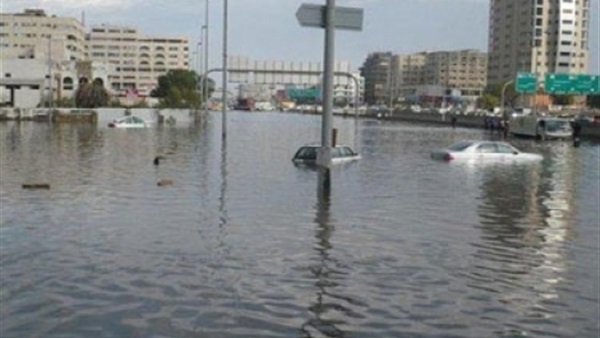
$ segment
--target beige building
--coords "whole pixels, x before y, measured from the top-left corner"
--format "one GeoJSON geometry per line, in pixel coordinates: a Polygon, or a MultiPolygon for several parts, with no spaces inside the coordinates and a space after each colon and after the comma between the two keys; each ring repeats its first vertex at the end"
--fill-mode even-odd
{"type": "Polygon", "coordinates": [[[142,34],[136,29],[131,27],[111,26],[97,26],[91,28],[87,38],[87,57],[91,60],[110,64],[115,71],[108,75],[109,88],[116,94],[122,94],[134,92],[142,96],[148,96],[151,90],[157,86],[159,77],[170,70],[179,69],[189,69],[189,52],[188,39],[184,37],[175,38],[159,37],[149,37],[142,34]]]}
{"type": "Polygon", "coordinates": [[[546,73],[562,73],[579,74],[588,72],[588,57],[589,53],[588,38],[590,0],[539,0],[525,1],[503,0],[490,0],[490,9],[488,49],[489,54],[488,69],[488,84],[501,84],[515,79],[518,72],[529,72],[538,74],[538,78],[541,82],[546,73]]]}
{"type": "Polygon", "coordinates": [[[50,58],[56,62],[82,60],[85,55],[85,28],[76,18],[49,16],[42,9],[28,9],[21,13],[0,13],[0,58],[4,59],[23,58],[50,58]]]}
{"type": "Polygon", "coordinates": [[[460,50],[452,51],[424,52],[404,55],[394,55],[392,59],[392,76],[391,85],[393,98],[402,100],[423,92],[422,88],[439,88],[441,93],[447,92],[462,98],[474,99],[480,96],[486,85],[487,54],[476,50],[460,50]]]}

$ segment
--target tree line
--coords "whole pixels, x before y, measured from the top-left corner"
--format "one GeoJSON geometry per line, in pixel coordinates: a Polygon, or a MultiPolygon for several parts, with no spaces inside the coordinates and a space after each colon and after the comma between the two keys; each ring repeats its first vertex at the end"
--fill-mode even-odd
{"type": "MultiPolygon", "coordinates": [[[[151,91],[150,96],[158,99],[158,104],[157,108],[191,108],[196,109],[200,108],[203,102],[203,95],[200,89],[204,79],[193,71],[185,70],[171,70],[158,78],[158,87],[151,91]]],[[[97,80],[90,83],[86,82],[80,84],[73,97],[63,97],[55,101],[54,105],[57,107],[67,107],[86,108],[90,109],[102,107],[120,107],[122,106],[118,100],[112,99],[110,94],[101,81],[97,80]]],[[[215,89],[215,82],[211,79],[207,77],[208,93],[209,98],[215,89]]],[[[149,107],[147,103],[143,101],[133,106],[142,108],[149,107]]]]}

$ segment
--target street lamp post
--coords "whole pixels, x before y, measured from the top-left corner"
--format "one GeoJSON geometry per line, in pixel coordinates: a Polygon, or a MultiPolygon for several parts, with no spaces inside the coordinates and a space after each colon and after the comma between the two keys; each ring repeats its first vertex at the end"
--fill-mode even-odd
{"type": "Polygon", "coordinates": [[[52,66],[52,39],[51,35],[48,35],[48,78],[49,84],[48,107],[48,121],[51,122],[52,120],[53,96],[53,89],[52,66]]]}
{"type": "Polygon", "coordinates": [[[203,97],[205,101],[205,115],[209,114],[208,113],[208,80],[206,74],[209,70],[209,0],[205,0],[205,25],[202,27],[205,29],[204,50],[204,72],[203,84],[202,89],[203,87],[203,97]]]}
{"type": "Polygon", "coordinates": [[[505,108],[505,92],[508,86],[513,83],[513,80],[509,80],[511,81],[506,82],[503,87],[501,93],[501,103],[500,101],[501,107],[501,111],[503,119],[506,119],[505,108]]]}
{"type": "Polygon", "coordinates": [[[227,101],[227,74],[228,70],[227,65],[227,53],[228,15],[228,1],[224,0],[223,23],[223,61],[222,85],[223,89],[222,94],[222,139],[225,140],[226,138],[226,123],[227,101]]]}

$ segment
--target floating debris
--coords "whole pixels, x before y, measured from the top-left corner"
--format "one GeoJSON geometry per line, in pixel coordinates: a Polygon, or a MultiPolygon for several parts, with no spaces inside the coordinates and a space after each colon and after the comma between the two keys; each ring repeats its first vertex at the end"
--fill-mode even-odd
{"type": "Polygon", "coordinates": [[[158,187],[159,186],[169,186],[174,184],[173,180],[167,179],[162,179],[157,182],[158,187]]]}
{"type": "Polygon", "coordinates": [[[33,190],[36,189],[42,189],[49,190],[50,188],[50,184],[46,183],[24,183],[26,184],[22,184],[22,188],[25,189],[33,190]]]}
{"type": "Polygon", "coordinates": [[[157,155],[153,161],[154,165],[158,165],[160,164],[160,160],[166,159],[164,158],[166,157],[162,156],[159,155],[158,157],[157,155]]]}

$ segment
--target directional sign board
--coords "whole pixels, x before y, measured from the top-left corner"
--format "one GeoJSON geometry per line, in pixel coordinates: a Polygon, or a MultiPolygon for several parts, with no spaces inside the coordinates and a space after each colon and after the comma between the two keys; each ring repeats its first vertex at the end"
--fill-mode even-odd
{"type": "Polygon", "coordinates": [[[516,90],[517,92],[526,93],[535,93],[537,85],[537,78],[535,74],[531,73],[517,73],[516,90]]]}
{"type": "MultiPolygon", "coordinates": [[[[335,7],[334,20],[334,28],[339,29],[361,31],[362,29],[363,15],[363,8],[335,7]]],[[[318,27],[325,28],[325,6],[312,4],[302,4],[296,13],[296,16],[300,25],[310,27],[318,27]]]]}
{"type": "Polygon", "coordinates": [[[309,88],[303,89],[295,88],[291,88],[287,90],[287,94],[289,98],[296,99],[312,99],[317,100],[320,96],[321,94],[319,89],[317,88],[309,88]]]}
{"type": "Polygon", "coordinates": [[[544,88],[547,93],[564,94],[572,94],[595,95],[600,94],[600,76],[594,75],[566,74],[547,74],[545,80],[545,84],[544,88]]]}

